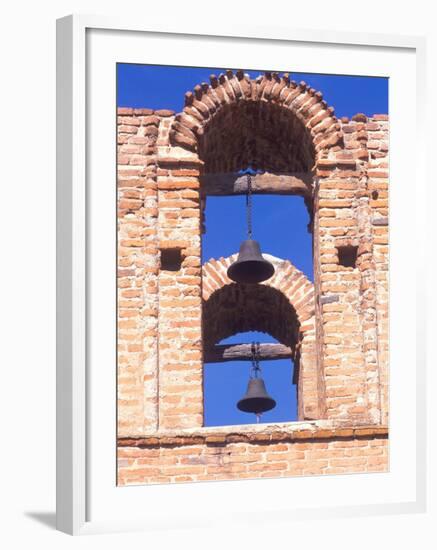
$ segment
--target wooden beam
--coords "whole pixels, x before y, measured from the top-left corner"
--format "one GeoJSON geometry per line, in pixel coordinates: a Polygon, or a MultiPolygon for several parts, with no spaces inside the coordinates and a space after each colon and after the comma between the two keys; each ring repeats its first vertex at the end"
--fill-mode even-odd
{"type": "MultiPolygon", "coordinates": [[[[298,195],[310,198],[313,176],[310,172],[296,173],[267,173],[252,175],[252,193],[257,194],[298,195]]],[[[200,177],[201,183],[202,193],[206,195],[216,196],[237,195],[245,194],[247,191],[247,176],[236,173],[220,173],[216,174],[206,174],[200,177]]]]}
{"type": "MultiPolygon", "coordinates": [[[[209,349],[204,351],[204,363],[211,363],[244,360],[252,360],[251,344],[229,344],[227,345],[217,345],[209,349]]],[[[292,359],[292,351],[290,347],[280,344],[275,344],[265,343],[259,345],[259,356],[260,360],[292,359]]]]}

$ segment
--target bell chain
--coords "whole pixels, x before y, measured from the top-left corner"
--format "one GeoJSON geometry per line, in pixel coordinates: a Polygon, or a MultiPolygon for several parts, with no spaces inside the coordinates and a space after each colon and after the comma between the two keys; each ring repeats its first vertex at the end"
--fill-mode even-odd
{"type": "Polygon", "coordinates": [[[247,219],[247,227],[248,239],[252,239],[252,182],[251,175],[249,172],[247,175],[247,193],[246,197],[247,219]]]}

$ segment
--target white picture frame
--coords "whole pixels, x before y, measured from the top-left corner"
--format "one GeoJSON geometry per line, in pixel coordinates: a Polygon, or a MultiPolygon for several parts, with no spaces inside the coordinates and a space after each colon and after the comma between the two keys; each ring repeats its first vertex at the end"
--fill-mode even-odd
{"type": "MultiPolygon", "coordinates": [[[[95,250],[92,236],[96,214],[94,190],[89,184],[94,168],[90,159],[88,123],[92,106],[90,83],[90,72],[94,66],[89,52],[100,47],[91,37],[95,31],[105,34],[108,41],[121,34],[133,40],[148,36],[161,42],[184,37],[188,40],[210,38],[234,43],[235,51],[246,50],[248,43],[284,47],[288,44],[330,48],[360,48],[369,55],[374,51],[389,51],[414,57],[416,102],[412,105],[417,157],[414,167],[414,185],[408,189],[415,198],[425,192],[426,181],[422,154],[423,94],[425,77],[425,39],[420,37],[325,32],[316,34],[311,30],[238,26],[238,32],[232,26],[228,29],[178,27],[178,23],[159,25],[124,19],[75,15],[58,20],[57,51],[57,277],[57,529],[70,534],[79,534],[136,529],[154,529],[166,526],[184,526],[190,521],[182,514],[179,518],[171,507],[167,509],[167,516],[163,518],[161,502],[168,498],[185,499],[191,490],[192,499],[209,498],[205,483],[181,487],[163,486],[131,488],[137,500],[140,490],[148,490],[154,502],[155,514],[119,517],[108,511],[94,519],[89,513],[91,502],[108,496],[96,497],[90,487],[93,482],[94,460],[90,449],[99,436],[90,423],[90,415],[95,399],[93,379],[94,337],[99,338],[91,329],[90,315],[95,317],[90,250],[95,250]]],[[[422,512],[426,510],[427,473],[426,469],[425,330],[425,317],[417,315],[415,325],[416,342],[403,362],[412,361],[416,364],[414,434],[415,444],[410,474],[414,477],[413,498],[399,499],[394,496],[390,501],[371,504],[356,499],[355,504],[301,508],[292,505],[256,511],[269,520],[285,520],[289,514],[298,519],[422,512]]],[[[424,246],[417,238],[427,222],[415,209],[415,234],[409,242],[415,249],[418,280],[425,275],[424,246]]],[[[424,287],[417,282],[415,297],[407,306],[423,313],[425,308],[424,287]]],[[[230,507],[216,521],[257,521],[257,515],[252,513],[238,517],[230,507]]],[[[216,498],[229,499],[230,486],[238,492],[238,482],[215,483],[216,498]]],[[[115,428],[110,416],[99,418],[103,432],[109,436],[115,428]]],[[[210,526],[214,518],[198,517],[193,513],[191,526],[210,526]]],[[[102,382],[102,390],[108,400],[113,397],[109,386],[102,382]]],[[[108,456],[108,462],[101,471],[110,469],[112,459],[115,473],[115,456],[108,456]]],[[[245,488],[256,486],[257,481],[245,481],[245,488]]],[[[125,489],[119,488],[124,494],[124,507],[129,496],[125,489]]],[[[275,491],[275,482],[284,480],[271,480],[273,484],[270,490],[275,491]]],[[[130,45],[122,54],[128,56],[130,45]]],[[[394,239],[407,238],[403,233],[394,239]]],[[[166,57],[171,59],[171,52],[167,51],[166,57]]],[[[399,410],[395,402],[394,415],[399,410]]],[[[131,61],[124,56],[120,61],[131,61]]],[[[114,89],[107,93],[116,95],[114,89]]],[[[109,239],[105,246],[112,246],[109,239]]]]}

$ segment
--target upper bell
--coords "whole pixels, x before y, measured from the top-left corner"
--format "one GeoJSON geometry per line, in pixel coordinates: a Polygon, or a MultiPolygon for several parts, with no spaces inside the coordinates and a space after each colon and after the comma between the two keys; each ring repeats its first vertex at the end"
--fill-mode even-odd
{"type": "Polygon", "coordinates": [[[251,238],[242,242],[239,253],[238,259],[228,268],[227,273],[229,278],[238,283],[259,283],[268,279],[274,274],[274,266],[268,261],[264,259],[261,253],[259,243],[251,238]]]}
{"type": "Polygon", "coordinates": [[[258,415],[272,409],[276,406],[276,401],[268,395],[263,378],[251,378],[249,381],[247,391],[243,398],[238,401],[237,406],[238,409],[244,412],[254,413],[258,415]]]}

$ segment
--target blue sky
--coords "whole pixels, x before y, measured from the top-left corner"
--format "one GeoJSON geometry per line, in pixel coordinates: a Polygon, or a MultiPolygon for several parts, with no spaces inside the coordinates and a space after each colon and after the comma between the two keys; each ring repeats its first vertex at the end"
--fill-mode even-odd
{"type": "MultiPolygon", "coordinates": [[[[312,236],[307,230],[308,212],[301,197],[271,196],[253,196],[253,237],[260,242],[263,252],[282,258],[287,258],[313,281],[312,256],[312,236]]],[[[123,107],[170,109],[179,112],[183,109],[185,92],[202,82],[209,82],[209,75],[224,72],[224,68],[202,68],[123,64],[117,64],[117,105],[123,107]]],[[[324,99],[335,108],[336,117],[350,117],[359,112],[369,116],[380,113],[388,113],[388,79],[363,76],[326,75],[293,72],[292,68],[283,69],[297,82],[302,80],[323,93],[324,99]]],[[[255,423],[254,415],[239,412],[235,404],[245,393],[251,364],[242,361],[217,364],[205,364],[204,371],[205,426],[255,423]]],[[[231,197],[208,197],[206,208],[206,232],[202,241],[202,261],[227,256],[238,251],[241,240],[246,238],[245,196],[231,197]]],[[[292,382],[292,362],[287,360],[262,362],[263,375],[269,393],[277,402],[276,408],[262,416],[261,422],[279,422],[297,420],[296,389],[292,382]]],[[[237,343],[257,341],[264,342],[276,342],[270,335],[258,333],[245,333],[232,336],[222,342],[237,343]]],[[[244,70],[253,78],[261,74],[263,70],[244,70]]]]}

